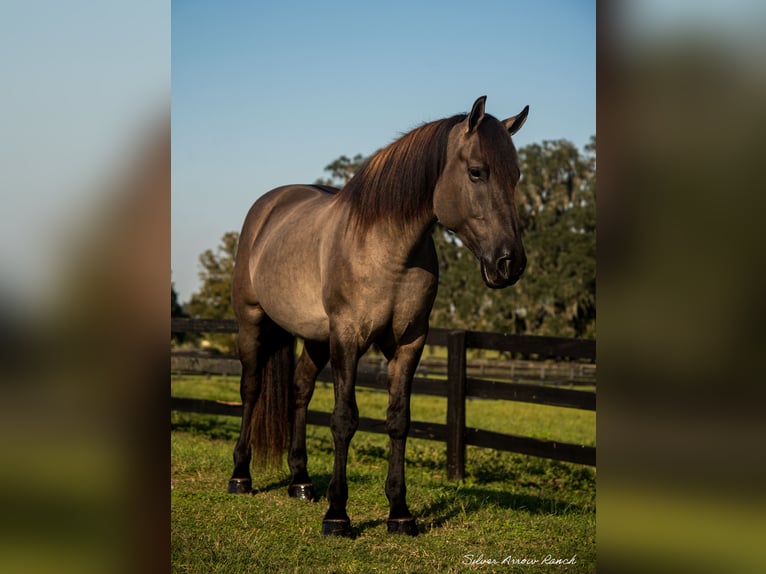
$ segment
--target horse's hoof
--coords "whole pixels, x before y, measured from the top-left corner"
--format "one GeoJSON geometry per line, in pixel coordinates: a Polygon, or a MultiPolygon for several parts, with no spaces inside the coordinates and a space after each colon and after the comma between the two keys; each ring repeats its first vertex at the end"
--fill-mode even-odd
{"type": "Polygon", "coordinates": [[[418,529],[416,521],[414,518],[402,518],[400,519],[390,519],[387,521],[388,533],[403,534],[411,536],[418,536],[418,529]]]}
{"type": "Polygon", "coordinates": [[[346,519],[325,519],[323,522],[322,534],[326,536],[333,536],[352,537],[352,533],[350,520],[346,519]]]}
{"type": "Polygon", "coordinates": [[[251,479],[247,478],[231,478],[228,484],[228,493],[235,494],[246,494],[251,493],[252,489],[252,483],[251,479]]]}
{"type": "Polygon", "coordinates": [[[312,483],[308,483],[304,484],[290,484],[288,488],[288,493],[290,497],[308,501],[315,501],[316,499],[314,488],[312,483]]]}

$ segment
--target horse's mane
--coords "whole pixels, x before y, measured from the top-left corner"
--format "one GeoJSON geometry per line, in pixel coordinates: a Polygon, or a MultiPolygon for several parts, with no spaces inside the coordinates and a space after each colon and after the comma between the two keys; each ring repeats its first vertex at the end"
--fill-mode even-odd
{"type": "Polygon", "coordinates": [[[434,188],[445,164],[448,135],[453,126],[467,118],[464,113],[451,117],[426,123],[412,130],[373,155],[356,173],[337,195],[337,200],[350,205],[351,223],[362,231],[377,222],[383,220],[408,222],[418,218],[432,206],[434,188]]]}
{"type": "MultiPolygon", "coordinates": [[[[433,191],[445,165],[448,135],[451,129],[466,118],[467,114],[459,114],[451,117],[426,123],[412,130],[376,153],[358,169],[355,175],[337,194],[337,200],[350,205],[350,223],[362,232],[375,223],[384,220],[405,224],[419,218],[425,213],[432,209],[433,191]]],[[[504,125],[488,113],[478,126],[482,147],[493,170],[493,176],[506,188],[513,189],[518,181],[519,173],[517,152],[504,125]]]]}

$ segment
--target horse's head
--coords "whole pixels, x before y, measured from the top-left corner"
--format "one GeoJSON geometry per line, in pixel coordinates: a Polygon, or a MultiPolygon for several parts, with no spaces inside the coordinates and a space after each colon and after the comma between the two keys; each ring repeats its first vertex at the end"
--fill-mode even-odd
{"type": "Polygon", "coordinates": [[[528,106],[518,115],[501,121],[484,112],[486,95],[476,100],[469,115],[450,130],[444,168],[435,188],[433,206],[436,217],[444,226],[454,232],[480,261],[483,280],[490,288],[502,288],[513,284],[521,277],[526,265],[526,258],[515,201],[515,188],[520,177],[516,150],[510,137],[521,128],[528,114],[528,106]]]}

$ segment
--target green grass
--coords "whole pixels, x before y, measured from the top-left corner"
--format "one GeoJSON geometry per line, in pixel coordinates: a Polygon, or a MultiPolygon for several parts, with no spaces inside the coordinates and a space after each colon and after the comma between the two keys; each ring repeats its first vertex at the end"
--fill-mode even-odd
{"type": "MultiPolygon", "coordinates": [[[[173,572],[595,572],[595,470],[588,467],[470,447],[467,454],[467,479],[461,482],[447,482],[445,444],[410,438],[407,450],[408,501],[422,532],[416,539],[386,534],[387,501],[383,489],[387,465],[387,436],[358,432],[352,443],[349,458],[349,511],[355,536],[353,540],[322,537],[321,524],[327,503],[324,497],[316,504],[291,499],[285,494],[289,476],[287,469],[253,472],[255,495],[232,496],[225,492],[231,469],[231,454],[239,429],[238,419],[183,413],[171,413],[172,483],[171,563],[173,572]],[[535,565],[489,564],[509,557],[539,560],[535,565]],[[540,562],[548,555],[554,558],[577,558],[574,565],[545,565],[540,562]]],[[[470,401],[468,426],[595,445],[595,422],[593,413],[497,401],[470,401]]],[[[328,428],[308,426],[309,469],[319,494],[325,492],[332,470],[332,439],[328,428]]],[[[198,377],[173,381],[172,392],[177,396],[239,400],[236,380],[198,377]]],[[[444,423],[446,401],[434,398],[413,396],[413,419],[444,423]]],[[[384,418],[387,396],[383,393],[359,390],[358,399],[361,416],[384,418]]],[[[332,387],[319,384],[310,408],[325,411],[332,410],[332,387]]]]}

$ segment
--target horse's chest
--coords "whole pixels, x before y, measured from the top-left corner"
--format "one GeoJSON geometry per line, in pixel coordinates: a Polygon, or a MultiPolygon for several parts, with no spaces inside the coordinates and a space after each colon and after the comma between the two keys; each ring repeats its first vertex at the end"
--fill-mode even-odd
{"type": "Polygon", "coordinates": [[[430,312],[436,290],[436,275],[422,268],[399,270],[393,272],[378,268],[337,283],[331,291],[328,301],[328,310],[330,315],[340,316],[360,326],[360,333],[375,333],[384,328],[393,327],[395,331],[400,327],[404,328],[430,312]]]}

